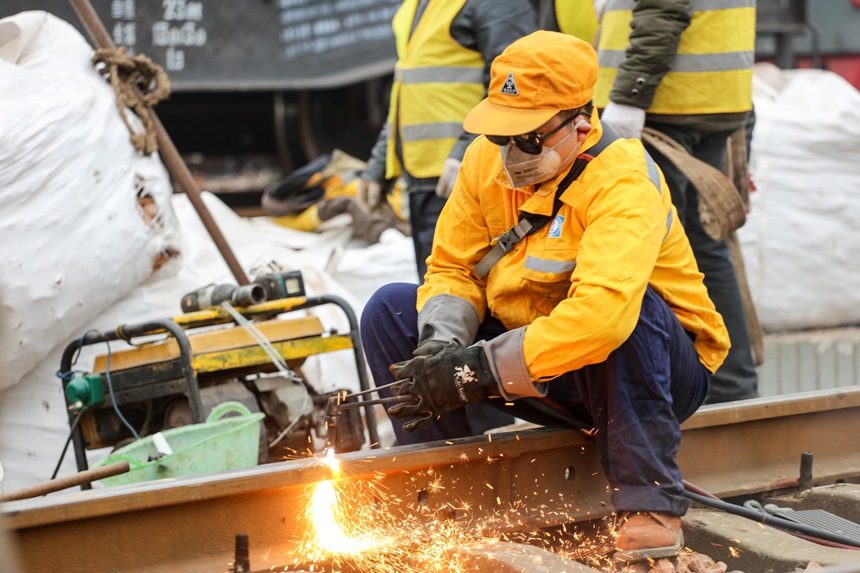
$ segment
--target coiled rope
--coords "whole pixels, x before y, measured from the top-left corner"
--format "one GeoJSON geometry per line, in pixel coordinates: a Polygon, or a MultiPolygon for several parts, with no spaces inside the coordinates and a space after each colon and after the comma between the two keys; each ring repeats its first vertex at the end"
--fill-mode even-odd
{"type": "Polygon", "coordinates": [[[169,78],[163,68],[141,53],[133,56],[128,54],[125,47],[106,49],[97,49],[92,58],[93,64],[101,75],[108,79],[116,94],[116,100],[120,115],[131,135],[131,141],[136,150],[145,155],[150,155],[158,150],[155,122],[149,113],[149,108],[168,97],[170,92],[169,78]],[[137,116],[142,124],[144,130],[140,131],[129,121],[128,111],[137,116]]]}

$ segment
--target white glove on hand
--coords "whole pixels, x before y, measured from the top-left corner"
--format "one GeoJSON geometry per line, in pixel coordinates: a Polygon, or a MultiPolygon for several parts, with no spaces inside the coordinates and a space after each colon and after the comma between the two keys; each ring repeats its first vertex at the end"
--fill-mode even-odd
{"type": "Polygon", "coordinates": [[[358,179],[357,188],[357,199],[359,204],[364,211],[371,213],[379,208],[382,202],[382,184],[378,181],[363,177],[358,179]]]}
{"type": "Polygon", "coordinates": [[[631,138],[640,139],[644,125],[646,113],[642,108],[609,102],[600,116],[601,120],[611,125],[618,134],[625,138],[631,138]]]}
{"type": "Polygon", "coordinates": [[[457,159],[448,157],[445,161],[435,191],[437,196],[444,198],[448,198],[452,192],[461,163],[461,161],[457,159]]]}

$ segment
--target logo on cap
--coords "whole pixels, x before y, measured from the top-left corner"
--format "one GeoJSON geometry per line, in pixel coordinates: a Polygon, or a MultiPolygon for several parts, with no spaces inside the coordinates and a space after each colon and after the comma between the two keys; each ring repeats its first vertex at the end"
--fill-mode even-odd
{"type": "Polygon", "coordinates": [[[518,96],[519,94],[514,78],[513,72],[509,73],[501,90],[501,93],[511,95],[518,96]]]}

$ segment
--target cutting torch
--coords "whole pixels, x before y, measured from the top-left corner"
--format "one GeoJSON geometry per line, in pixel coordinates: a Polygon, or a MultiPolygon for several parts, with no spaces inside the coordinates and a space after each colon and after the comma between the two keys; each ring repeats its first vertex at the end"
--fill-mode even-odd
{"type": "Polygon", "coordinates": [[[329,397],[326,407],[325,419],[327,431],[326,436],[326,449],[332,448],[335,452],[352,451],[352,447],[357,440],[363,444],[363,429],[359,409],[369,406],[401,403],[406,402],[414,402],[419,399],[410,394],[398,396],[369,398],[371,394],[408,382],[408,379],[395,381],[385,385],[352,393],[343,390],[329,397]]]}

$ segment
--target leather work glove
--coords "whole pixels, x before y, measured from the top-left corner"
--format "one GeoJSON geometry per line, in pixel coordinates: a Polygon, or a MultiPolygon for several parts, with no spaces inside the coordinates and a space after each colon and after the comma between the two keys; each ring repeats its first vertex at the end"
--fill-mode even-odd
{"type": "Polygon", "coordinates": [[[371,213],[379,209],[383,200],[383,188],[382,183],[376,180],[364,177],[360,177],[357,184],[357,200],[362,209],[366,212],[371,213]]]}
{"type": "Polygon", "coordinates": [[[644,125],[646,113],[643,109],[633,106],[615,103],[610,101],[600,116],[601,120],[611,125],[620,136],[630,139],[631,138],[640,139],[644,125]]]}
{"type": "Polygon", "coordinates": [[[468,403],[479,402],[489,397],[499,395],[497,382],[491,371],[482,347],[476,346],[465,348],[452,345],[434,356],[419,356],[408,361],[395,364],[389,367],[396,380],[403,380],[402,384],[392,386],[394,396],[409,396],[415,399],[394,405],[387,412],[392,418],[408,419],[403,425],[404,430],[410,432],[421,428],[443,413],[457,409],[468,403]]]}
{"type": "Polygon", "coordinates": [[[461,164],[461,160],[449,157],[445,161],[435,191],[437,196],[444,198],[448,198],[452,192],[459,170],[461,164]]]}
{"type": "Polygon", "coordinates": [[[413,356],[432,356],[437,354],[447,348],[461,348],[461,346],[448,341],[434,339],[436,332],[433,326],[429,324],[423,327],[417,346],[413,352],[413,356]]]}

